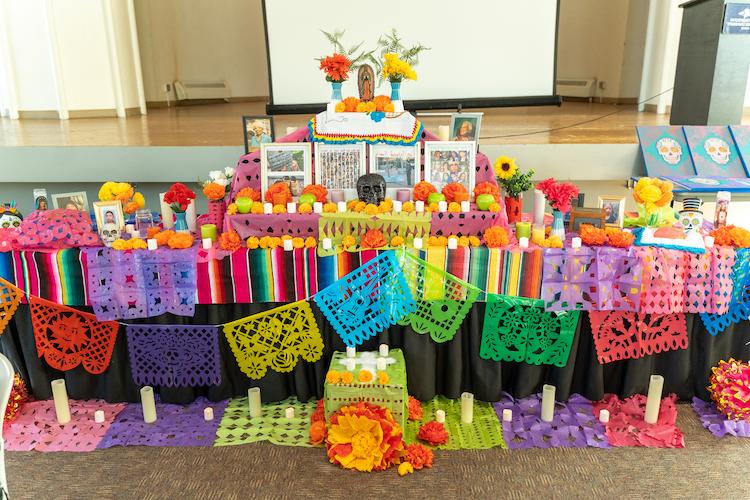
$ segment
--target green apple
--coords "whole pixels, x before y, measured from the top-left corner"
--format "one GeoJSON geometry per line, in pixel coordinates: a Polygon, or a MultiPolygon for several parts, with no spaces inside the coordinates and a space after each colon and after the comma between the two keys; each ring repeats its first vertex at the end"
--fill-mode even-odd
{"type": "Polygon", "coordinates": [[[484,211],[488,210],[491,204],[495,203],[495,198],[490,194],[481,194],[476,197],[476,204],[478,209],[484,211]]]}
{"type": "Polygon", "coordinates": [[[430,193],[428,197],[428,204],[437,203],[441,201],[446,201],[446,199],[444,195],[440,193],[434,192],[435,193],[430,193]]]}
{"type": "Polygon", "coordinates": [[[298,200],[299,204],[307,203],[308,204],[313,205],[317,200],[317,199],[314,194],[310,193],[305,193],[301,195],[300,195],[298,200]]]}
{"type": "Polygon", "coordinates": [[[250,213],[253,204],[253,200],[248,197],[238,197],[235,202],[237,209],[240,214],[245,214],[250,213]]]}

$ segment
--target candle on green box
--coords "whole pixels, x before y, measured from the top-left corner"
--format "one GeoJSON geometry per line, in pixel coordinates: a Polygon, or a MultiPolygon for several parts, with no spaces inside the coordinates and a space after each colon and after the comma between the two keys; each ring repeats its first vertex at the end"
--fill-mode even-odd
{"type": "Polygon", "coordinates": [[[530,238],[531,234],[531,224],[528,222],[516,222],[516,238],[527,237],[525,238],[530,238]]]}
{"type": "Polygon", "coordinates": [[[212,242],[217,241],[218,235],[217,226],[214,224],[203,224],[201,227],[201,235],[203,239],[210,238],[212,242]]]}

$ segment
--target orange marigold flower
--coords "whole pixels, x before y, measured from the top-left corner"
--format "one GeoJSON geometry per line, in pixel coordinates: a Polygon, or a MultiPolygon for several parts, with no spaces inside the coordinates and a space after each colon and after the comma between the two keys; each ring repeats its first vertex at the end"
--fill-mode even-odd
{"type": "Polygon", "coordinates": [[[237,193],[236,198],[244,197],[249,198],[253,201],[261,201],[261,193],[252,188],[248,186],[243,188],[237,193]]]}
{"type": "Polygon", "coordinates": [[[147,239],[152,239],[156,236],[155,235],[162,231],[161,227],[157,226],[152,226],[148,228],[147,229],[147,239]]]}
{"type": "Polygon", "coordinates": [[[263,203],[258,202],[254,202],[252,206],[251,207],[251,213],[254,214],[263,214],[264,210],[263,203]]]}
{"type": "Polygon", "coordinates": [[[547,238],[539,243],[539,247],[550,248],[563,248],[563,243],[559,236],[552,235],[547,238]]]}
{"type": "Polygon", "coordinates": [[[497,185],[492,183],[488,181],[477,183],[473,191],[475,198],[482,194],[488,194],[492,195],[497,203],[500,203],[501,197],[501,193],[497,185]]]}
{"type": "Polygon", "coordinates": [[[423,419],[423,409],[420,401],[412,396],[410,395],[408,398],[408,420],[414,420],[418,421],[423,419]]]}
{"type": "Polygon", "coordinates": [[[346,107],[345,103],[341,102],[339,102],[335,104],[335,108],[334,108],[336,113],[342,113],[346,111],[346,107]]]}
{"type": "Polygon", "coordinates": [[[356,243],[356,239],[351,235],[347,235],[342,238],[342,243],[341,243],[343,248],[346,249],[355,245],[356,243]]]}
{"type": "Polygon", "coordinates": [[[464,236],[460,236],[458,239],[458,245],[463,247],[467,247],[470,245],[470,241],[469,237],[464,236]]]}
{"type": "Polygon", "coordinates": [[[131,249],[129,241],[120,238],[114,241],[113,241],[111,246],[114,250],[121,251],[127,250],[131,249]]]}
{"type": "Polygon", "coordinates": [[[356,112],[357,106],[358,105],[360,101],[358,98],[354,97],[346,97],[340,102],[343,102],[345,107],[345,112],[356,112]]]}
{"type": "Polygon", "coordinates": [[[235,203],[231,203],[227,206],[226,213],[230,215],[234,215],[238,213],[238,208],[236,204],[235,203]]]}
{"type": "Polygon", "coordinates": [[[432,202],[434,203],[430,203],[426,208],[431,212],[439,212],[439,204],[436,202],[432,202]]]}
{"type": "Polygon", "coordinates": [[[174,231],[170,230],[164,230],[154,235],[154,239],[156,239],[158,245],[161,246],[167,245],[169,240],[175,233],[174,231]]]}
{"type": "Polygon", "coordinates": [[[459,202],[450,202],[448,206],[448,211],[451,212],[456,213],[461,212],[461,206],[459,202]]]}
{"type": "Polygon", "coordinates": [[[294,249],[300,249],[305,247],[305,242],[303,238],[299,237],[296,237],[292,239],[292,244],[294,249]]]}
{"type": "Polygon", "coordinates": [[[310,444],[317,445],[323,443],[326,438],[327,434],[327,427],[325,421],[319,421],[315,421],[310,425],[309,432],[310,444]]]}
{"type": "Polygon", "coordinates": [[[277,205],[273,205],[272,213],[277,214],[282,214],[286,213],[286,206],[281,204],[275,204],[277,205]]]}
{"type": "Polygon", "coordinates": [[[443,246],[447,246],[448,240],[449,239],[445,236],[440,236],[437,238],[438,244],[438,245],[443,246]]]}
{"type": "Polygon", "coordinates": [[[139,208],[138,203],[134,201],[131,201],[124,205],[123,210],[124,212],[128,214],[132,214],[136,212],[139,208]]]}
{"type": "Polygon", "coordinates": [[[373,204],[366,204],[364,211],[367,215],[376,215],[378,212],[378,206],[377,206],[373,204]]]}
{"type": "Polygon", "coordinates": [[[247,248],[252,249],[257,249],[259,246],[259,238],[254,236],[247,238],[246,244],[247,248]]]}
{"type": "Polygon", "coordinates": [[[734,245],[739,248],[746,248],[750,247],[750,231],[740,227],[732,227],[729,231],[730,236],[734,245]]]}
{"type": "Polygon", "coordinates": [[[220,248],[224,250],[233,252],[239,250],[242,245],[242,241],[236,231],[232,230],[230,231],[222,233],[219,238],[219,242],[220,248]]]}
{"type": "Polygon", "coordinates": [[[469,200],[469,194],[465,186],[462,184],[454,182],[455,183],[450,183],[444,186],[442,190],[442,194],[446,197],[446,201],[451,202],[455,202],[459,203],[460,208],[460,202],[469,200]]]}
{"type": "Polygon", "coordinates": [[[414,200],[426,202],[430,194],[437,192],[437,190],[434,185],[430,183],[425,181],[421,181],[414,186],[413,191],[413,196],[414,200]]]}
{"type": "Polygon", "coordinates": [[[358,378],[359,382],[364,383],[368,383],[372,381],[373,379],[373,373],[368,370],[360,370],[358,374],[358,378]]]}
{"type": "Polygon", "coordinates": [[[579,231],[579,236],[581,239],[582,243],[588,246],[600,246],[605,244],[607,238],[605,230],[596,227],[590,224],[581,224],[579,231]]]}
{"type": "Polygon", "coordinates": [[[307,248],[315,248],[317,245],[317,241],[314,237],[310,236],[308,236],[304,241],[304,246],[307,248]]]}
{"type": "Polygon", "coordinates": [[[406,446],[406,454],[405,461],[411,464],[415,470],[419,470],[425,467],[430,469],[432,466],[434,456],[433,451],[420,443],[414,443],[406,446]]]}
{"type": "Polygon", "coordinates": [[[174,233],[169,239],[167,243],[170,248],[175,249],[182,249],[189,248],[193,245],[194,239],[191,233],[174,233]]]}
{"type": "Polygon", "coordinates": [[[409,201],[402,203],[402,211],[406,213],[410,213],[414,211],[415,207],[414,208],[414,203],[410,201],[409,201]]]}
{"type": "Polygon", "coordinates": [[[496,248],[508,246],[509,240],[507,232],[503,227],[499,226],[492,226],[486,230],[483,234],[484,239],[487,246],[491,248],[496,248]]]}
{"type": "Polygon", "coordinates": [[[396,247],[400,246],[404,244],[404,238],[398,235],[395,235],[391,240],[390,245],[394,247],[396,247]]]}
{"type": "Polygon", "coordinates": [[[341,378],[341,374],[337,371],[333,370],[329,370],[326,375],[326,382],[330,384],[337,384],[340,382],[341,378]]]}
{"type": "Polygon", "coordinates": [[[282,244],[282,239],[278,237],[270,237],[268,241],[268,247],[272,249],[279,248],[282,244]]]}
{"type": "Polygon", "coordinates": [[[634,236],[632,233],[628,232],[615,228],[606,228],[605,231],[607,237],[607,241],[609,245],[613,247],[626,248],[630,247],[634,241],[634,236]]]}
{"type": "Polygon", "coordinates": [[[346,384],[350,384],[353,382],[354,378],[353,373],[346,371],[348,372],[343,372],[341,375],[341,383],[346,384]]]}
{"type": "Polygon", "coordinates": [[[385,385],[389,383],[390,379],[388,374],[384,371],[378,371],[377,374],[377,378],[378,384],[383,385],[385,385]]]}
{"type": "Polygon", "coordinates": [[[310,420],[312,424],[312,422],[321,421],[325,422],[325,414],[324,399],[320,399],[317,403],[316,408],[311,415],[310,420]]]}
{"type": "Polygon", "coordinates": [[[292,201],[293,199],[289,186],[283,182],[276,182],[268,188],[265,194],[265,201],[277,204],[285,204],[292,201]]]}
{"type": "Polygon", "coordinates": [[[312,213],[313,209],[312,205],[308,203],[301,203],[298,208],[298,212],[301,214],[307,214],[312,213]]]}
{"type": "Polygon", "coordinates": [[[337,204],[332,202],[329,202],[324,204],[323,208],[323,212],[326,213],[336,213],[337,211],[337,204]]]}
{"type": "Polygon", "coordinates": [[[392,108],[392,103],[390,97],[385,95],[379,95],[374,97],[372,101],[375,105],[376,111],[387,111],[386,108],[390,104],[392,108]]]}
{"type": "Polygon", "coordinates": [[[469,236],[469,242],[471,246],[476,247],[480,246],[481,242],[479,238],[476,236],[469,236]]]}
{"type": "Polygon", "coordinates": [[[383,234],[380,230],[375,229],[371,229],[366,232],[362,238],[361,243],[362,248],[372,248],[374,249],[386,246],[387,242],[383,234]]]}
{"type": "Polygon", "coordinates": [[[418,439],[426,442],[433,446],[447,443],[449,438],[448,432],[443,424],[435,421],[431,421],[422,425],[419,430],[417,435],[418,439]]]}
{"type": "Polygon", "coordinates": [[[207,184],[203,188],[203,193],[209,200],[216,201],[223,199],[225,197],[226,191],[225,187],[218,184],[212,182],[207,184]]]}
{"type": "Polygon", "coordinates": [[[501,208],[499,203],[495,202],[496,203],[491,203],[488,208],[489,213],[490,212],[494,212],[496,213],[500,211],[500,207],[501,208]]]}
{"type": "Polygon", "coordinates": [[[140,238],[131,238],[130,241],[131,248],[135,250],[143,249],[147,249],[148,247],[147,242],[140,238]]]}
{"type": "Polygon", "coordinates": [[[367,205],[366,202],[362,201],[357,201],[354,206],[353,210],[356,212],[361,212],[365,209],[367,205]]]}

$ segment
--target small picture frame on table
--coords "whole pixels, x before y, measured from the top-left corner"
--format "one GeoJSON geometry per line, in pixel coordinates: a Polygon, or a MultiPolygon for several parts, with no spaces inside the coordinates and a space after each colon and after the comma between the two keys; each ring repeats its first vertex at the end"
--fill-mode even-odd
{"type": "Polygon", "coordinates": [[[478,142],[480,138],[481,120],[484,113],[451,113],[450,136],[450,141],[471,141],[478,142]]]}
{"type": "Polygon", "coordinates": [[[248,115],[242,117],[243,125],[243,134],[246,154],[260,148],[262,144],[266,144],[273,143],[275,139],[273,121],[273,117],[268,115],[248,115]]]}
{"type": "Polygon", "coordinates": [[[470,141],[425,141],[424,146],[424,180],[434,185],[439,193],[446,184],[457,182],[465,186],[468,192],[472,192],[474,186],[476,155],[476,142],[470,141]]]}
{"type": "Polygon", "coordinates": [[[357,181],[360,176],[365,174],[367,169],[366,150],[366,144],[362,142],[351,144],[328,144],[315,142],[315,182],[322,185],[327,189],[342,189],[348,199],[356,196],[357,181]]]}
{"type": "Polygon", "coordinates": [[[285,182],[289,187],[293,197],[297,197],[301,194],[304,187],[312,182],[312,151],[310,143],[262,143],[260,148],[261,154],[261,186],[264,193],[270,186],[278,182],[285,182]]]}
{"type": "Polygon", "coordinates": [[[89,211],[89,205],[86,192],[80,191],[82,192],[76,192],[53,194],[51,195],[53,207],[56,209],[66,209],[82,211],[89,211]]]}
{"type": "Polygon", "coordinates": [[[93,203],[94,210],[98,233],[104,244],[109,247],[116,240],[120,238],[125,226],[125,219],[121,201],[117,200],[111,201],[99,201],[93,203]]]}
{"type": "Polygon", "coordinates": [[[369,157],[369,173],[375,173],[383,176],[387,185],[388,196],[393,197],[398,189],[412,189],[420,180],[420,154],[421,144],[418,142],[411,146],[402,146],[378,143],[370,146],[369,157]]]}
{"type": "Polygon", "coordinates": [[[609,196],[598,196],[598,207],[604,211],[605,215],[605,225],[608,227],[615,227],[619,228],[623,227],[625,208],[625,197],[609,196]]]}

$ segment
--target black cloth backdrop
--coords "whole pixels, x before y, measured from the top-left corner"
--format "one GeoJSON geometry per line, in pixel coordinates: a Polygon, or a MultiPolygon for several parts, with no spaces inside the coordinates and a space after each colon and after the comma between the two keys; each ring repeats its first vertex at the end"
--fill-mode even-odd
{"type": "MultiPolygon", "coordinates": [[[[596,401],[606,393],[615,393],[622,397],[646,392],[651,373],[665,376],[664,393],[674,392],[683,400],[695,395],[708,400],[706,387],[711,368],[723,358],[750,359],[750,322],[746,321],[732,326],[714,338],[709,334],[697,316],[687,315],[689,349],[660,353],[633,360],[626,360],[600,365],[597,358],[587,314],[581,314],[568,364],[564,367],[484,360],[479,355],[485,303],[476,303],[452,341],[441,344],[435,343],[429,336],[416,333],[408,327],[396,326],[365,343],[359,350],[376,350],[381,342],[403,350],[406,359],[409,393],[423,401],[440,394],[455,399],[464,391],[473,392],[478,400],[497,401],[505,391],[519,398],[540,391],[544,383],[557,386],[557,400],[565,400],[574,392],[596,401]]],[[[69,396],[74,399],[100,398],[110,402],[139,402],[139,388],[131,378],[124,326],[120,328],[109,368],[102,375],[91,375],[80,366],[67,372],[58,372],[37,357],[29,307],[22,304],[0,340],[0,348],[25,380],[35,398],[46,399],[51,397],[50,381],[64,376],[69,396]]],[[[240,371],[221,328],[219,334],[222,363],[222,383],[216,386],[189,388],[156,388],[164,402],[186,404],[201,394],[214,401],[245,395],[249,387],[260,386],[263,401],[279,401],[295,394],[301,400],[322,397],[324,380],[333,350],[345,350],[344,343],[312,301],[325,346],[322,359],[315,363],[300,361],[291,373],[277,373],[270,369],[262,380],[251,380],[240,371]]],[[[220,324],[273,308],[279,304],[257,303],[225,305],[197,305],[194,319],[170,315],[129,322],[148,324],[220,324]]]]}

